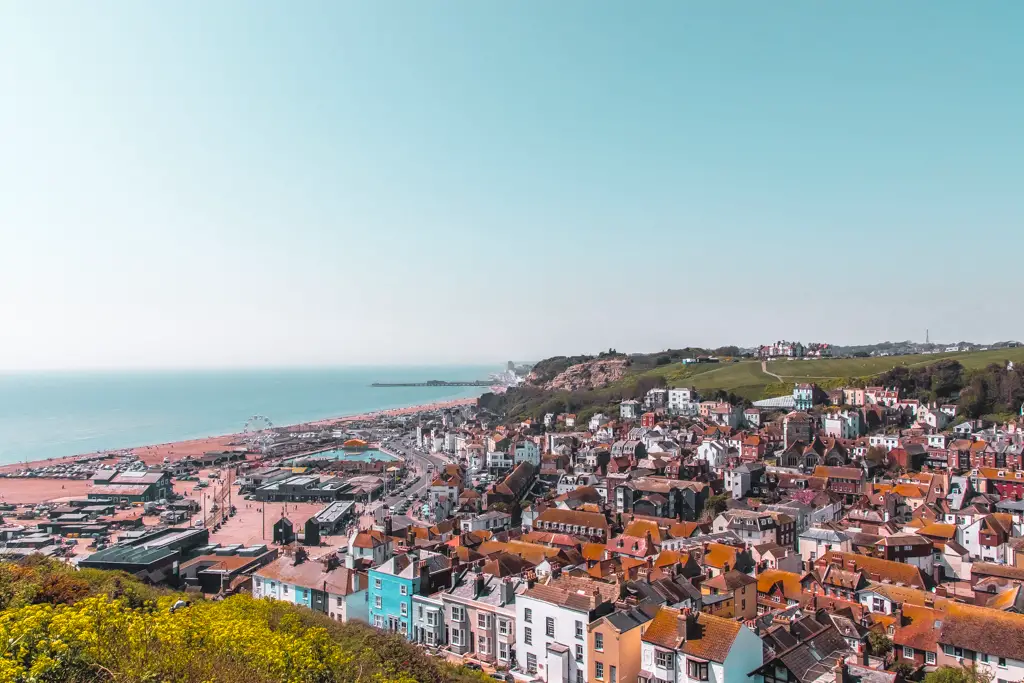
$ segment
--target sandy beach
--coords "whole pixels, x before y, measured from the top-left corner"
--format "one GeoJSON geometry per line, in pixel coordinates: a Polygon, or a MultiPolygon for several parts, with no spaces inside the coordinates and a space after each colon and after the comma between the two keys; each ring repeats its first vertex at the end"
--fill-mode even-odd
{"type": "MultiPolygon", "coordinates": [[[[83,480],[38,478],[0,478],[0,501],[21,504],[37,503],[63,497],[84,496],[91,484],[83,480]]],[[[225,450],[240,446],[241,435],[236,433],[183,441],[134,447],[126,450],[131,452],[149,465],[161,464],[166,458],[172,462],[186,457],[200,455],[208,451],[225,450]]],[[[424,411],[440,410],[475,403],[476,398],[466,398],[333,418],[282,427],[290,431],[338,427],[354,422],[370,420],[378,417],[409,415],[424,411]]],[[[0,466],[0,472],[10,474],[29,467],[35,468],[76,461],[81,458],[96,457],[99,453],[88,453],[65,457],[0,466]]]]}

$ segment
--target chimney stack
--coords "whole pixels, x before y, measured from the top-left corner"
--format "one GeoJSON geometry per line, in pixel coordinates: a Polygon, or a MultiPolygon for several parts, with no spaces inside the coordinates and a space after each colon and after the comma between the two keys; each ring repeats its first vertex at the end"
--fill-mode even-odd
{"type": "Polygon", "coordinates": [[[844,683],[845,679],[845,666],[842,658],[837,658],[835,667],[833,669],[835,683],[844,683]]]}
{"type": "Polygon", "coordinates": [[[427,561],[419,561],[418,571],[420,580],[420,594],[429,594],[432,590],[430,583],[429,569],[427,561]]]}
{"type": "Polygon", "coordinates": [[[476,573],[474,577],[474,599],[478,599],[482,595],[484,587],[485,581],[483,573],[476,573]]]}

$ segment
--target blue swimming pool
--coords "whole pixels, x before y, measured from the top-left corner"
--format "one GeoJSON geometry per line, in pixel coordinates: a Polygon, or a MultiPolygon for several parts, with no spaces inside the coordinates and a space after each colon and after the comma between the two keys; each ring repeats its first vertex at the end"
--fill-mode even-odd
{"type": "Polygon", "coordinates": [[[375,449],[370,449],[359,451],[353,451],[341,449],[333,449],[306,456],[300,456],[295,460],[306,459],[325,459],[359,461],[367,461],[374,460],[389,461],[396,460],[396,457],[375,449]]]}

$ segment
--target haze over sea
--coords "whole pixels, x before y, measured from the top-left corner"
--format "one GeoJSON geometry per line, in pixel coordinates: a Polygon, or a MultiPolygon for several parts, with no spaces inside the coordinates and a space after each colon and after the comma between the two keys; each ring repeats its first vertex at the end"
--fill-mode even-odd
{"type": "Polygon", "coordinates": [[[0,375],[0,464],[47,459],[103,450],[125,448],[239,432],[251,415],[264,415],[277,426],[475,396],[487,390],[481,387],[424,387],[372,388],[371,382],[423,382],[433,379],[454,381],[483,380],[501,368],[493,366],[436,366],[428,367],[366,367],[311,369],[80,373],[44,373],[0,375]]]}

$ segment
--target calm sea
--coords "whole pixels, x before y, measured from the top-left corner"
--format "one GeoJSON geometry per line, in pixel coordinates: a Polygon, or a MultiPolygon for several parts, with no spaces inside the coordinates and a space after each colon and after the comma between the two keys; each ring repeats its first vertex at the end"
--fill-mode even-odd
{"type": "Polygon", "coordinates": [[[422,382],[434,379],[454,381],[486,380],[489,374],[503,369],[492,366],[462,366],[454,367],[426,367],[348,368],[313,370],[281,370],[136,373],[57,373],[0,375],[0,464],[19,462],[239,432],[251,415],[265,415],[275,426],[479,395],[486,388],[446,388],[432,387],[370,388],[372,382],[422,382]]]}

